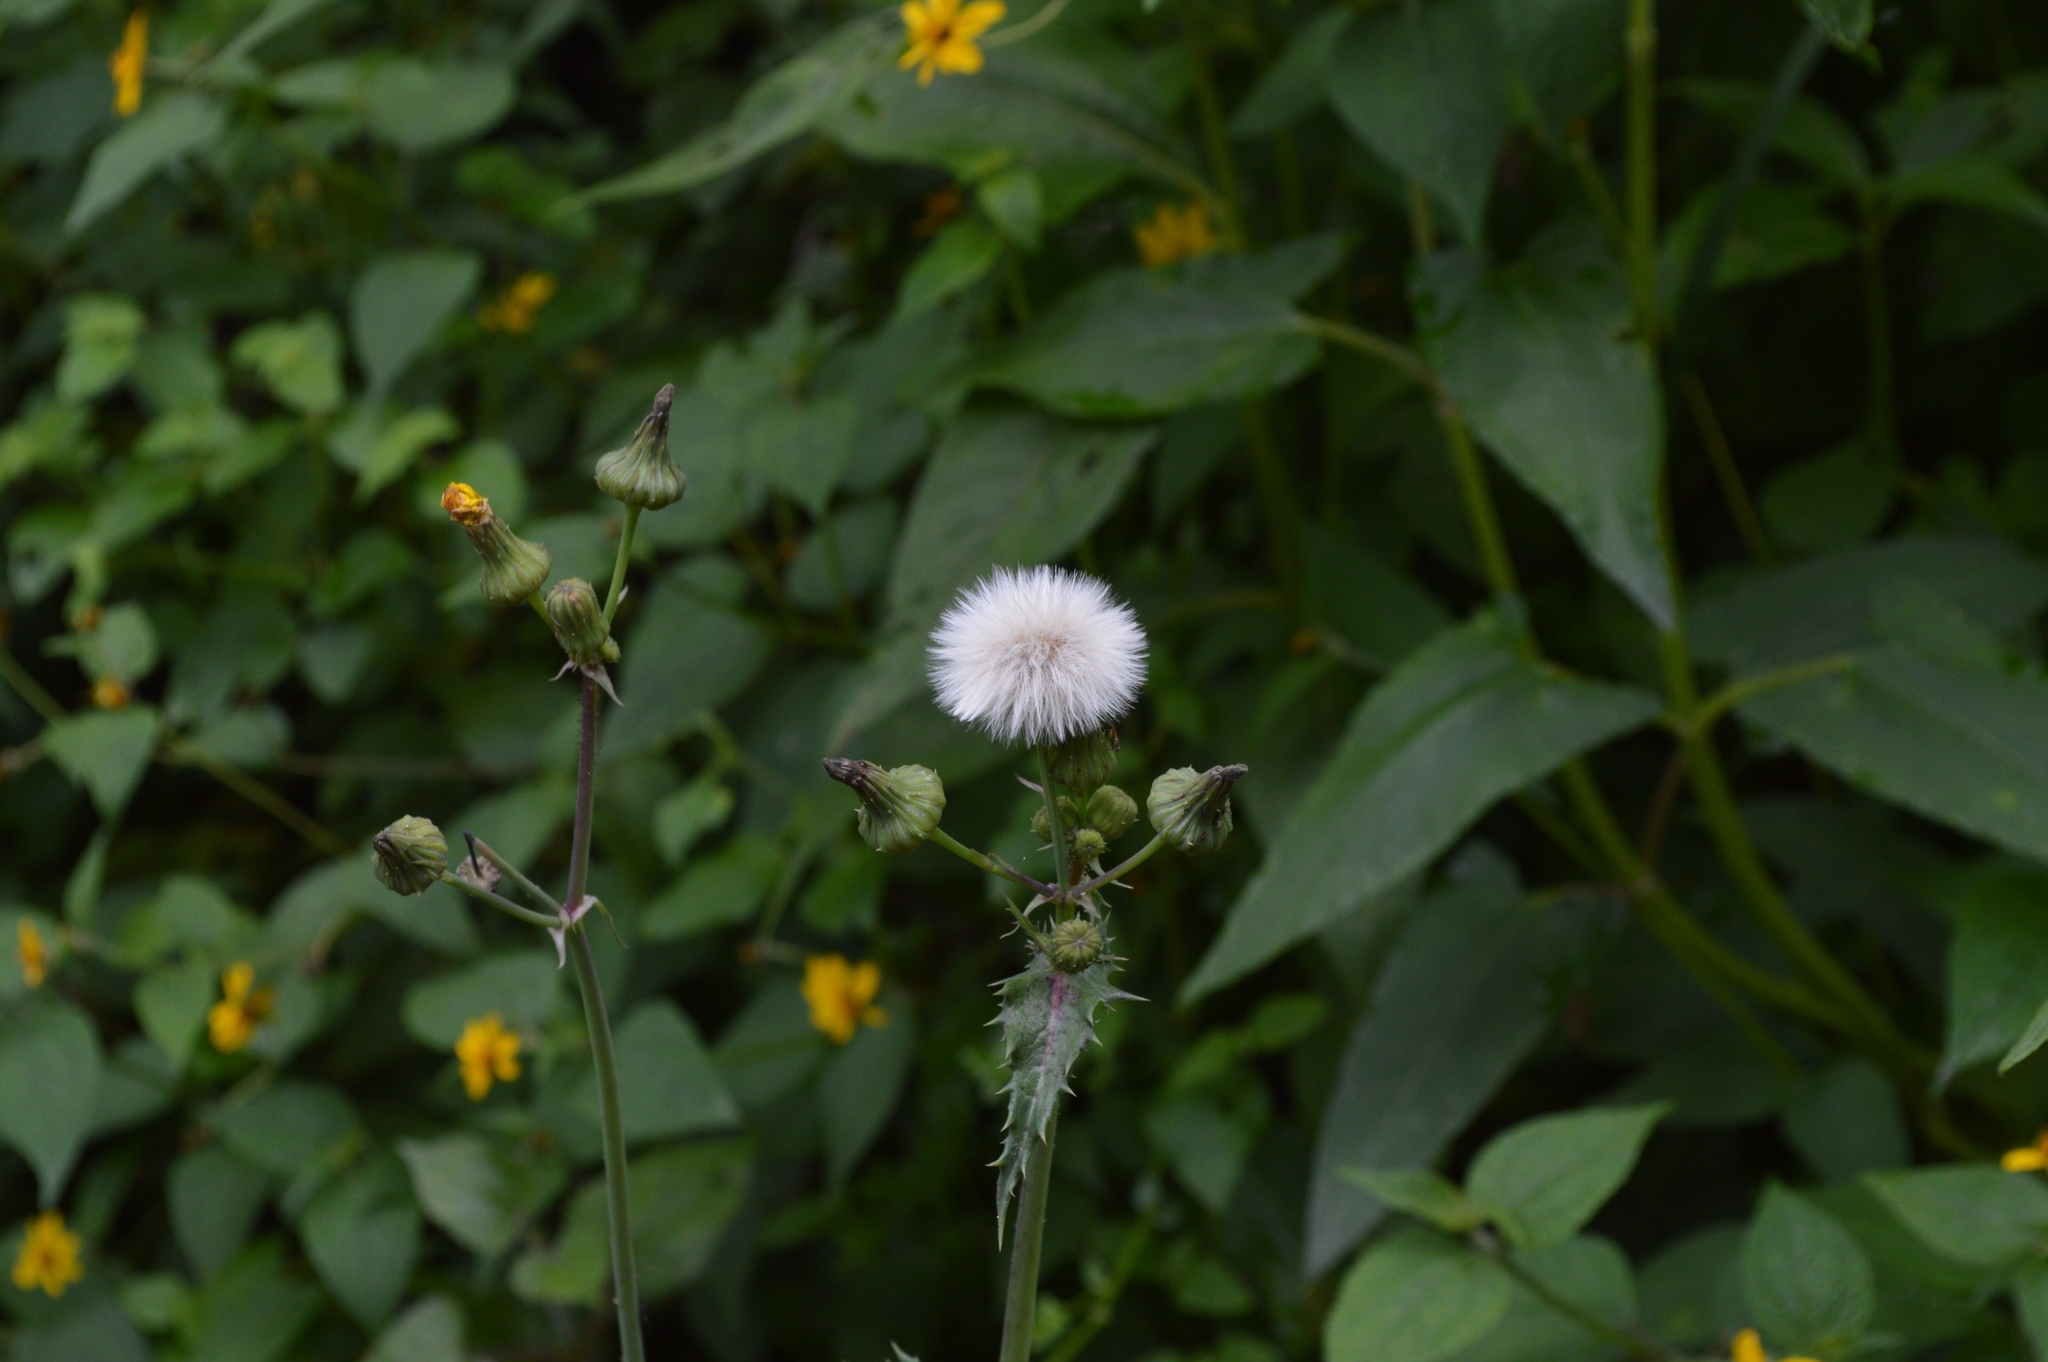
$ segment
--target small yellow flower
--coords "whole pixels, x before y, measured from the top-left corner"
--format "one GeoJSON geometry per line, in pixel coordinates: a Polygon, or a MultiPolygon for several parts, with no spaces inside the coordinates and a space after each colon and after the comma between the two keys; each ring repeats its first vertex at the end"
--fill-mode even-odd
{"type": "Polygon", "coordinates": [[[124,709],[130,702],[131,697],[127,686],[113,676],[103,676],[94,682],[90,692],[90,700],[93,706],[104,709],[124,709]]]}
{"type": "Polygon", "coordinates": [[[1151,268],[1163,267],[1185,258],[1217,250],[1218,242],[1210,222],[1206,205],[1197,201],[1178,207],[1164,203],[1160,204],[1151,220],[1134,228],[1134,237],[1144,263],[1151,268]]]}
{"type": "Polygon", "coordinates": [[[125,118],[138,112],[141,103],[145,66],[147,58],[148,18],[145,12],[138,9],[131,14],[126,23],[121,44],[109,59],[108,66],[115,85],[114,109],[125,118]]]}
{"type": "Polygon", "coordinates": [[[16,1287],[24,1291],[40,1289],[53,1298],[62,1295],[67,1286],[82,1279],[84,1273],[80,1260],[81,1238],[66,1230],[61,1213],[52,1210],[44,1212],[28,1223],[23,1241],[12,1270],[12,1279],[16,1287]]]}
{"type": "Polygon", "coordinates": [[[998,0],[973,0],[963,8],[957,0],[906,0],[899,11],[905,26],[908,47],[899,60],[899,69],[918,68],[918,81],[921,86],[929,86],[936,70],[965,75],[981,70],[985,57],[975,40],[1005,15],[1005,6],[998,0]]]}
{"type": "Polygon", "coordinates": [[[478,323],[486,329],[515,334],[524,334],[532,329],[536,315],[557,291],[557,282],[552,275],[539,272],[527,272],[517,278],[497,302],[487,304],[478,311],[478,323]]]}
{"type": "Polygon", "coordinates": [[[274,1005],[274,990],[268,986],[254,988],[254,968],[247,962],[235,962],[222,976],[223,997],[209,1008],[207,1017],[210,1040],[215,1049],[227,1055],[238,1052],[247,1046],[256,1030],[269,1018],[274,1005]]]}
{"type": "MultiPolygon", "coordinates": [[[[1752,1328],[1745,1328],[1737,1333],[1731,1344],[1731,1362],[1770,1362],[1757,1331],[1752,1328]]],[[[1790,1357],[1778,1360],[1781,1362],[1814,1362],[1814,1358],[1790,1357]]]]}
{"type": "Polygon", "coordinates": [[[851,1041],[861,1023],[877,1028],[887,1024],[887,1012],[872,1005],[881,981],[879,966],[871,961],[853,965],[842,955],[836,953],[807,957],[800,992],[809,1006],[812,1025],[840,1046],[851,1041]]]}
{"type": "Polygon", "coordinates": [[[472,1100],[483,1100],[495,1080],[509,1083],[520,1078],[521,1068],[516,1057],[521,1045],[519,1035],[505,1028],[500,1015],[494,1012],[468,1022],[454,1048],[466,1092],[472,1100]]]}
{"type": "Polygon", "coordinates": [[[2038,1133],[2032,1144],[2007,1151],[2001,1158],[2001,1167],[2007,1172],[2048,1171],[2048,1128],[2038,1133]]]}
{"type": "Polygon", "coordinates": [[[489,502],[470,485],[465,483],[456,482],[448,485],[442,496],[440,504],[453,520],[465,526],[481,524],[491,513],[489,502]]]}
{"type": "Polygon", "coordinates": [[[41,987],[47,977],[49,960],[47,944],[33,922],[24,917],[17,921],[17,959],[26,985],[31,988],[41,987]]]}

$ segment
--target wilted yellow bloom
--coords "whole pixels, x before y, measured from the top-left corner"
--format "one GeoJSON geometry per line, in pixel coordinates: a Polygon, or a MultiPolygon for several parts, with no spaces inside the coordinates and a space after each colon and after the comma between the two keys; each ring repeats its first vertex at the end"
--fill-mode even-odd
{"type": "Polygon", "coordinates": [[[1209,220],[1207,206],[1199,202],[1192,202],[1179,207],[1164,203],[1160,204],[1151,220],[1134,228],[1134,235],[1143,261],[1149,267],[1162,267],[1188,257],[1215,251],[1218,242],[1209,220]]]}
{"type": "Polygon", "coordinates": [[[254,988],[254,968],[247,962],[235,962],[222,976],[223,997],[209,1008],[207,1017],[210,1040],[215,1049],[223,1053],[232,1054],[246,1047],[257,1028],[268,1019],[274,1005],[274,990],[268,986],[254,988]]]}
{"type": "Polygon", "coordinates": [[[121,43],[107,63],[115,85],[114,109],[124,117],[136,114],[141,104],[145,66],[147,59],[148,18],[145,12],[138,9],[131,14],[126,23],[121,43]]]}
{"type": "Polygon", "coordinates": [[[2007,1172],[2041,1171],[2048,1170],[2048,1130],[2042,1130],[2032,1144],[2007,1151],[2001,1158],[2001,1165],[2007,1172]]]}
{"type": "Polygon", "coordinates": [[[800,992],[809,1006],[812,1025],[840,1046],[850,1042],[861,1023],[878,1028],[887,1023],[887,1013],[871,1004],[879,991],[881,977],[878,965],[871,961],[853,965],[842,955],[836,953],[807,957],[800,992]]]}
{"type": "Polygon", "coordinates": [[[12,1279],[16,1287],[24,1291],[40,1289],[53,1298],[60,1296],[69,1285],[82,1279],[84,1274],[80,1258],[81,1238],[65,1229],[61,1213],[52,1210],[44,1212],[28,1223],[23,1241],[12,1270],[12,1279]]]}
{"type": "Polygon", "coordinates": [[[19,918],[17,924],[17,959],[25,982],[29,988],[40,987],[46,979],[48,970],[48,949],[43,937],[33,922],[26,918],[19,918]]]}
{"type": "Polygon", "coordinates": [[[486,1096],[495,1080],[509,1083],[521,1077],[521,1068],[516,1058],[521,1044],[519,1036],[505,1028],[500,1015],[494,1012],[467,1022],[454,1048],[466,1092],[472,1100],[481,1100],[486,1096]]]}
{"type": "Polygon", "coordinates": [[[103,676],[94,682],[90,692],[90,701],[96,708],[115,709],[125,708],[130,702],[131,697],[128,687],[117,678],[110,676],[103,676]]]}
{"type": "MultiPolygon", "coordinates": [[[[1731,1344],[1731,1362],[1770,1362],[1757,1331],[1752,1328],[1745,1328],[1738,1332],[1731,1344]]],[[[1814,1362],[1814,1359],[1799,1357],[1780,1359],[1780,1362],[1814,1362]]]]}
{"type": "Polygon", "coordinates": [[[1005,6],[998,0],[974,0],[963,8],[957,0],[907,0],[899,11],[905,26],[908,47],[899,60],[899,69],[918,68],[919,85],[930,85],[935,71],[966,74],[981,70],[985,57],[975,40],[1005,15],[1005,6]]]}
{"type": "Polygon", "coordinates": [[[526,272],[517,278],[496,303],[488,303],[478,311],[478,321],[485,329],[523,335],[532,329],[536,313],[552,298],[558,287],[553,275],[539,272],[526,272]]]}

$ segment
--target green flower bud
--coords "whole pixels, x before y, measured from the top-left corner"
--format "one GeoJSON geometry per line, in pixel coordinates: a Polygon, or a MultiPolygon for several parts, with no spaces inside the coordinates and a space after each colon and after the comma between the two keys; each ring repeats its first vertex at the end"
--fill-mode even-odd
{"type": "Polygon", "coordinates": [[[406,815],[373,837],[373,870],[378,880],[395,893],[408,896],[424,892],[446,872],[446,841],[440,829],[428,819],[406,815]]]}
{"type": "Polygon", "coordinates": [[[1137,817],[1137,805],[1130,795],[1115,786],[1103,785],[1091,797],[1086,808],[1086,823],[1101,833],[1105,839],[1114,840],[1128,830],[1137,817]]]}
{"type": "Polygon", "coordinates": [[[1112,726],[1076,736],[1049,748],[1046,755],[1053,780],[1074,789],[1080,789],[1096,785],[1107,779],[1114,766],[1121,745],[1116,729],[1112,726]]]}
{"type": "Polygon", "coordinates": [[[486,564],[480,582],[484,597],[493,604],[506,605],[521,602],[544,586],[552,566],[551,556],[544,546],[516,537],[493,510],[488,501],[467,484],[451,483],[444,493],[440,504],[468,534],[486,564]]]}
{"type": "Polygon", "coordinates": [[[1071,853],[1074,860],[1085,867],[1098,860],[1107,848],[1106,838],[1093,827],[1081,827],[1072,834],[1071,853]]]}
{"type": "MultiPolygon", "coordinates": [[[[1081,822],[1077,807],[1072,799],[1062,795],[1057,797],[1061,816],[1063,830],[1070,834],[1081,822]]],[[[1051,837],[1048,813],[1041,802],[1032,815],[1031,827],[1034,835],[1043,842],[1049,842],[1051,837]]]]}
{"type": "Polygon", "coordinates": [[[673,384],[665,385],[656,396],[652,409],[628,445],[603,456],[597,464],[595,478],[601,489],[620,503],[656,511],[683,498],[688,480],[668,456],[667,439],[669,416],[675,390],[673,384]]]}
{"type": "Polygon", "coordinates": [[[874,850],[885,852],[907,852],[922,844],[939,824],[947,799],[938,774],[923,766],[905,765],[886,771],[865,760],[829,758],[822,763],[828,775],[853,789],[862,801],[856,812],[857,831],[874,850]]]}
{"type": "Polygon", "coordinates": [[[1233,823],[1229,793],[1232,785],[1247,773],[1246,765],[1216,766],[1205,772],[1183,767],[1164,773],[1155,780],[1148,797],[1147,808],[1152,827],[1177,849],[1187,854],[1199,854],[1220,847],[1231,831],[1233,823]]]}
{"type": "Polygon", "coordinates": [[[1107,942],[1099,926],[1087,917],[1074,917],[1056,924],[1048,935],[1048,953],[1055,969],[1068,974],[1080,972],[1102,959],[1107,950],[1107,942]]]}
{"type": "Polygon", "coordinates": [[[592,586],[582,579],[570,578],[557,583],[546,598],[546,612],[556,637],[572,664],[580,668],[593,667],[619,660],[618,646],[612,641],[602,608],[592,586]]]}

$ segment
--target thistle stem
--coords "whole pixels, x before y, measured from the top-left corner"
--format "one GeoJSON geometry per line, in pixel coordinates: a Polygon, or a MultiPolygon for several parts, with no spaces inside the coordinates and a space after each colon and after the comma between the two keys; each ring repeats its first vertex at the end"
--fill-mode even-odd
{"type": "Polygon", "coordinates": [[[1061,898],[1065,899],[1070,880],[1065,837],[1050,769],[1049,749],[1041,747],[1037,750],[1041,777],[1041,791],[1045,799],[1050,837],[1056,870],[1056,882],[1061,898]]]}
{"type": "Polygon", "coordinates": [[[480,838],[465,831],[464,836],[474,855],[479,856],[508,876],[537,903],[559,914],[561,906],[537,884],[480,838]]]}
{"type": "Polygon", "coordinates": [[[608,627],[614,618],[623,590],[630,555],[638,520],[643,508],[636,505],[628,505],[625,510],[620,543],[604,607],[604,617],[608,627]]]}
{"type": "Polygon", "coordinates": [[[999,1362],[1027,1362],[1031,1359],[1040,1258],[1058,1110],[1056,1105],[1047,1121],[1043,1138],[1032,1147],[1024,1169],[1008,1283],[999,1362]]]}
{"type": "Polygon", "coordinates": [[[934,828],[929,836],[932,842],[983,871],[1000,876],[1049,899],[1055,895],[1055,889],[1018,872],[1001,860],[966,846],[939,828],[934,828]]]}
{"type": "Polygon", "coordinates": [[[1122,863],[1108,871],[1074,887],[1071,897],[1078,899],[1114,881],[1151,858],[1166,844],[1164,834],[1157,834],[1146,846],[1122,863]]]}
{"type": "Polygon", "coordinates": [[[445,873],[440,877],[442,882],[450,885],[524,922],[534,925],[552,929],[561,925],[558,918],[533,911],[516,904],[490,891],[450,873],[445,873]]]}

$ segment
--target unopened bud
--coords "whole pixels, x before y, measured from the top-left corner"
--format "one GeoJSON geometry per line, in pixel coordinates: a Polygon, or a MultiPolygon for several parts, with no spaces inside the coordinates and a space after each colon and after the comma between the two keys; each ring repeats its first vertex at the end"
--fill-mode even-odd
{"type": "Polygon", "coordinates": [[[1057,923],[1047,936],[1049,958],[1056,969],[1067,974],[1081,972],[1104,957],[1107,943],[1098,925],[1087,917],[1076,917],[1057,923]]]}
{"type": "Polygon", "coordinates": [[[1095,866],[1108,847],[1101,833],[1090,827],[1082,827],[1074,832],[1070,846],[1070,857],[1071,873],[1076,879],[1086,870],[1095,866]]]}
{"type": "MultiPolygon", "coordinates": [[[[1057,797],[1063,829],[1069,833],[1080,824],[1079,810],[1072,799],[1063,795],[1057,797]]],[[[1051,837],[1049,817],[1042,803],[1032,813],[1031,826],[1033,833],[1040,841],[1049,842],[1051,837]]]]}
{"type": "Polygon", "coordinates": [[[546,597],[546,612],[555,635],[571,663],[580,668],[597,666],[618,660],[620,656],[594,589],[583,579],[569,578],[556,584],[546,597]]]}
{"type": "Polygon", "coordinates": [[[1197,771],[1192,768],[1180,768],[1164,773],[1155,780],[1148,797],[1147,810],[1152,826],[1171,845],[1184,853],[1197,854],[1215,849],[1223,843],[1234,826],[1229,795],[1232,785],[1247,773],[1248,767],[1238,764],[1197,771]]]}
{"type": "Polygon", "coordinates": [[[1119,788],[1111,785],[1103,785],[1091,797],[1086,808],[1086,822],[1106,839],[1114,840],[1128,830],[1137,817],[1137,807],[1133,798],[1119,788]]]}
{"type": "Polygon", "coordinates": [[[1047,749],[1047,757],[1050,774],[1055,781],[1077,790],[1100,784],[1113,770],[1120,744],[1116,729],[1112,726],[1070,738],[1047,749]]]}
{"type": "Polygon", "coordinates": [[[491,507],[489,501],[465,483],[451,483],[442,495],[441,504],[453,520],[464,528],[485,562],[480,583],[483,595],[493,604],[508,605],[525,600],[545,584],[553,562],[547,548],[516,536],[491,507]]]}
{"type": "Polygon", "coordinates": [[[928,839],[940,820],[947,800],[939,775],[927,768],[913,764],[885,770],[865,760],[826,758],[823,763],[827,775],[853,789],[862,802],[856,812],[857,831],[874,850],[893,853],[911,851],[928,839]]]}
{"type": "Polygon", "coordinates": [[[652,510],[664,508],[683,497],[688,480],[668,456],[667,433],[674,388],[672,383],[659,390],[651,410],[628,445],[603,456],[596,465],[596,482],[609,496],[624,504],[652,510]]]}
{"type": "Polygon", "coordinates": [[[446,872],[446,841],[440,829],[428,819],[408,815],[395,821],[373,838],[373,870],[379,881],[395,893],[408,896],[424,892],[446,872]]]}

